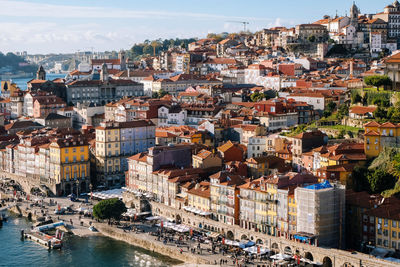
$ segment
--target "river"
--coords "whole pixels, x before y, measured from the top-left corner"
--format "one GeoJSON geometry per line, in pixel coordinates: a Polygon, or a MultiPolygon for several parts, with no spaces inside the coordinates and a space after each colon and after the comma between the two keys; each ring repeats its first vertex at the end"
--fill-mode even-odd
{"type": "Polygon", "coordinates": [[[0,229],[0,266],[27,266],[34,267],[38,266],[42,267],[67,266],[105,266],[168,266],[178,263],[167,257],[149,252],[137,247],[107,237],[101,236],[80,237],[69,235],[64,239],[64,244],[62,250],[48,250],[44,247],[32,241],[26,240],[21,242],[20,235],[20,229],[29,229],[32,224],[24,218],[10,216],[0,229]]]}
{"type": "MultiPolygon", "coordinates": [[[[20,78],[12,79],[13,82],[17,84],[18,87],[22,90],[26,90],[27,88],[27,82],[31,80],[36,78],[36,76],[31,76],[33,77],[24,78],[20,78]]],[[[49,80],[53,80],[57,78],[63,78],[67,75],[65,74],[59,74],[50,73],[46,74],[46,79],[49,80]]]]}

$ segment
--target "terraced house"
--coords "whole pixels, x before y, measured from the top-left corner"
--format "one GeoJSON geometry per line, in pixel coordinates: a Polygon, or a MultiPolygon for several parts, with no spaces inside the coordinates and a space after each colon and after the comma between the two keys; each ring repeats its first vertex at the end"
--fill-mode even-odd
{"type": "Polygon", "coordinates": [[[68,195],[72,193],[78,194],[85,192],[89,189],[90,179],[89,143],[85,139],[78,137],[74,137],[72,138],[61,138],[53,141],[50,145],[50,177],[57,185],[57,193],[60,195],[68,195]]]}
{"type": "Polygon", "coordinates": [[[382,150],[386,147],[398,147],[400,143],[400,124],[395,124],[388,122],[381,124],[375,121],[372,121],[364,125],[365,132],[364,137],[364,145],[365,153],[367,157],[375,157],[379,155],[382,150]]]}
{"type": "Polygon", "coordinates": [[[128,170],[128,165],[127,158],[137,153],[144,152],[155,145],[155,125],[149,120],[135,120],[137,121],[123,122],[105,122],[96,128],[96,143],[95,147],[96,167],[97,178],[101,182],[110,186],[122,184],[125,182],[124,176],[124,172],[128,170]]]}

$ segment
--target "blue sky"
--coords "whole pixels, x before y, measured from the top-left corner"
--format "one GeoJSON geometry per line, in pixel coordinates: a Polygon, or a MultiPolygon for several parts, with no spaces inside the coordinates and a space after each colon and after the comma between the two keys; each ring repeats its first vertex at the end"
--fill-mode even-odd
{"type": "MultiPolygon", "coordinates": [[[[249,21],[248,29],[252,31],[275,26],[291,26],[301,23],[307,23],[319,20],[324,14],[335,15],[337,9],[338,15],[345,15],[353,2],[349,0],[338,0],[334,1],[318,0],[288,0],[284,1],[270,0],[162,0],[67,0],[0,0],[0,52],[17,51],[28,51],[28,53],[44,53],[73,52],[93,49],[97,51],[126,49],[131,47],[134,43],[147,39],[166,38],[203,37],[210,32],[234,32],[239,31],[244,27],[240,24],[228,21],[249,21]]],[[[370,13],[381,12],[390,1],[360,0],[356,2],[362,13],[370,13]]]]}

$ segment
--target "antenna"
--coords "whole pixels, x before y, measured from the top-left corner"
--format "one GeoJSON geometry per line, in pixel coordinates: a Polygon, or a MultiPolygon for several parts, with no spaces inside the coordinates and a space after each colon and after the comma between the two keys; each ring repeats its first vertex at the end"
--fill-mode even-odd
{"type": "Polygon", "coordinates": [[[243,24],[243,29],[245,33],[246,31],[246,25],[247,25],[250,23],[246,21],[228,21],[226,22],[237,23],[243,24]]]}

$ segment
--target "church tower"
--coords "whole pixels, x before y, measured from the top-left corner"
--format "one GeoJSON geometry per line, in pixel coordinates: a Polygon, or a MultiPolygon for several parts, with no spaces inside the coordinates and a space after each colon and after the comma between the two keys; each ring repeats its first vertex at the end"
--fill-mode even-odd
{"type": "Polygon", "coordinates": [[[360,13],[360,11],[358,7],[356,5],[354,0],[352,7],[350,9],[350,24],[354,26],[357,30],[358,26],[358,17],[360,13]]]}
{"type": "Polygon", "coordinates": [[[41,67],[39,67],[37,72],[36,79],[41,80],[46,80],[46,73],[42,65],[39,66],[41,67]]]}
{"type": "Polygon", "coordinates": [[[120,66],[121,70],[126,70],[126,54],[124,50],[122,50],[118,53],[118,57],[120,61],[120,66]]]}
{"type": "Polygon", "coordinates": [[[104,62],[102,65],[102,67],[100,75],[100,80],[103,81],[103,82],[108,80],[108,73],[107,66],[104,62]]]}

